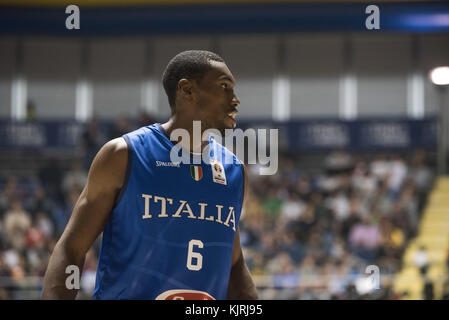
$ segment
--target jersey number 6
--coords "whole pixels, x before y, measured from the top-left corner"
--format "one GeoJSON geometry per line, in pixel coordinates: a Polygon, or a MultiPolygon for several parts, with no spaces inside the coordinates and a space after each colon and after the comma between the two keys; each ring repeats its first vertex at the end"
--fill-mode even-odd
{"type": "Polygon", "coordinates": [[[195,246],[201,249],[202,248],[204,247],[203,242],[199,240],[198,240],[193,239],[189,241],[188,249],[187,262],[187,268],[190,270],[194,271],[198,271],[202,269],[202,262],[203,258],[201,254],[197,252],[194,252],[193,250],[195,246]],[[193,263],[194,258],[196,261],[196,263],[193,263]]]}

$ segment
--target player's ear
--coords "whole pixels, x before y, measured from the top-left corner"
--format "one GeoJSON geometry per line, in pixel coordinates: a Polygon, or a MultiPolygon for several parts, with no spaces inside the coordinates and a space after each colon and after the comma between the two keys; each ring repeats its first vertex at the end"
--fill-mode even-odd
{"type": "Polygon", "coordinates": [[[177,90],[179,95],[183,97],[183,98],[192,99],[192,82],[184,78],[179,80],[177,90]]]}

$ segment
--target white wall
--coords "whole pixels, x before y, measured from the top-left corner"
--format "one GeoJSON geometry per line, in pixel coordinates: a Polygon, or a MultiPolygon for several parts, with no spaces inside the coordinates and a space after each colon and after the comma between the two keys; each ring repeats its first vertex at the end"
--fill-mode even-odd
{"type": "Polygon", "coordinates": [[[23,73],[27,81],[27,86],[28,98],[35,103],[37,117],[44,118],[73,118],[75,114],[75,93],[76,83],[80,68],[80,41],[75,39],[40,38],[25,39],[23,46],[23,73]]]}
{"type": "Polygon", "coordinates": [[[12,79],[14,71],[15,51],[15,38],[0,38],[0,117],[9,117],[11,114],[11,89],[12,79]]]}
{"type": "Polygon", "coordinates": [[[354,37],[354,67],[357,80],[357,90],[358,112],[359,116],[401,115],[403,116],[407,114],[407,80],[408,74],[411,69],[411,36],[399,34],[397,35],[384,35],[369,37],[359,35],[354,37]]]}
{"type": "MultiPolygon", "coordinates": [[[[227,62],[236,79],[236,92],[241,102],[240,118],[262,117],[269,118],[273,116],[273,80],[278,74],[281,66],[278,57],[279,35],[245,35],[170,37],[93,38],[88,49],[88,67],[85,71],[91,85],[93,112],[104,118],[113,118],[123,113],[134,118],[142,107],[166,118],[170,115],[170,109],[161,81],[162,73],[170,59],[180,51],[191,49],[216,50],[227,62]]],[[[403,33],[391,34],[376,33],[370,34],[298,34],[285,35],[284,73],[290,84],[290,116],[296,118],[319,117],[336,117],[341,115],[341,80],[348,70],[344,62],[344,37],[349,37],[352,47],[350,63],[355,78],[356,114],[360,117],[383,116],[405,116],[410,113],[410,92],[409,79],[414,69],[412,35],[403,33]]],[[[24,59],[22,68],[28,84],[28,96],[36,103],[38,116],[48,118],[73,117],[75,113],[76,95],[76,85],[82,71],[81,61],[82,39],[74,38],[53,38],[37,37],[24,39],[24,59]]],[[[436,65],[449,64],[449,34],[424,34],[416,36],[420,50],[417,67],[422,77],[423,87],[424,115],[435,114],[438,103],[437,91],[428,81],[428,71],[436,65]]],[[[3,37],[0,42],[0,117],[9,116],[11,112],[11,84],[15,74],[15,39],[3,37]]]]}
{"type": "Polygon", "coordinates": [[[287,60],[286,62],[287,70],[291,80],[291,113],[292,117],[303,117],[307,116],[320,117],[335,117],[339,115],[339,78],[343,71],[343,42],[341,36],[318,35],[298,35],[288,37],[287,44],[287,60]]]}
{"type": "Polygon", "coordinates": [[[136,38],[134,39],[122,39],[118,42],[117,39],[96,39],[91,41],[89,53],[88,72],[88,76],[91,80],[93,96],[93,112],[101,118],[114,118],[120,115],[126,115],[132,117],[136,116],[141,106],[140,93],[144,69],[144,53],[145,43],[143,38],[136,38]]]}

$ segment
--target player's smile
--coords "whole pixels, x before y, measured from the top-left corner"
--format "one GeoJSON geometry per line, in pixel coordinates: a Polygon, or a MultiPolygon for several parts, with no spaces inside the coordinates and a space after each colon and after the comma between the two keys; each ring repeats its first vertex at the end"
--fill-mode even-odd
{"type": "Polygon", "coordinates": [[[232,127],[235,127],[236,125],[236,116],[238,113],[238,111],[234,108],[229,112],[228,112],[226,116],[231,119],[232,123],[233,123],[232,127]]]}

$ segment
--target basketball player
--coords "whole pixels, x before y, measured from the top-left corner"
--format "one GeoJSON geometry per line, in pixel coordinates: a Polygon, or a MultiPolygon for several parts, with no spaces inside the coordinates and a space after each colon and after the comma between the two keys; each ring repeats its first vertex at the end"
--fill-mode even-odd
{"type": "Polygon", "coordinates": [[[93,299],[258,299],[254,283],[244,261],[240,244],[238,225],[246,189],[246,170],[233,154],[213,139],[194,146],[193,140],[182,146],[192,158],[190,164],[171,162],[170,151],[177,141],[170,141],[170,133],[177,128],[184,128],[192,136],[193,120],[201,120],[201,130],[215,128],[222,132],[226,129],[235,127],[235,118],[239,101],[234,92],[235,79],[222,58],[208,51],[186,51],[177,55],[169,62],[163,75],[163,83],[173,114],[167,123],[146,126],[106,143],[97,154],[90,168],[87,184],[76,203],[71,217],[51,256],[45,277],[42,298],[47,299],[75,299],[77,291],[66,289],[66,266],[75,265],[82,269],[86,253],[99,234],[103,232],[93,299]],[[208,144],[212,151],[211,163],[191,164],[194,159],[208,144]],[[214,158],[213,154],[233,157],[233,163],[221,162],[214,158]]]}

